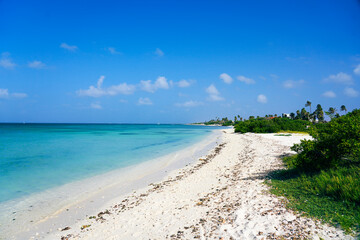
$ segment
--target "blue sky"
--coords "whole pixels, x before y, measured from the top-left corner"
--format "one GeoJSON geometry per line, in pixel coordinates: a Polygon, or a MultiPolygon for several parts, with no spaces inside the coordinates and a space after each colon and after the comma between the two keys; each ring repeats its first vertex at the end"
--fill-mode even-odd
{"type": "Polygon", "coordinates": [[[240,115],[242,116],[289,113],[302,108],[308,99],[313,103],[313,110],[318,102],[326,109],[333,107],[339,108],[343,104],[350,110],[360,107],[360,2],[356,0],[331,1],[105,1],[19,1],[1,0],[0,8],[0,122],[89,122],[122,123],[182,123],[208,120],[217,117],[240,115]]]}

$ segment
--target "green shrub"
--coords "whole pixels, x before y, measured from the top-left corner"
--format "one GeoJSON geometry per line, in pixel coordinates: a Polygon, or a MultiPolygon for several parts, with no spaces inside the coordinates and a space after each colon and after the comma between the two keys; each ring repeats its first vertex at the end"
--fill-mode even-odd
{"type": "Polygon", "coordinates": [[[338,118],[334,118],[331,122],[314,127],[310,130],[310,134],[314,139],[313,141],[309,140],[302,140],[300,144],[295,144],[291,149],[298,153],[295,164],[299,168],[317,170],[347,165],[356,163],[356,164],[360,163],[360,110],[355,109],[354,111],[338,118]]]}
{"type": "Polygon", "coordinates": [[[242,122],[242,121],[235,124],[235,132],[244,133],[248,132],[259,133],[273,133],[281,131],[281,130],[286,131],[303,131],[301,132],[307,131],[307,126],[310,125],[310,121],[300,120],[294,120],[287,118],[275,118],[271,119],[261,118],[246,120],[242,122]]]}
{"type": "Polygon", "coordinates": [[[283,158],[283,161],[288,169],[294,169],[298,166],[296,164],[297,158],[296,160],[297,156],[298,155],[291,155],[293,156],[288,156],[283,158]]]}
{"type": "Polygon", "coordinates": [[[302,140],[300,144],[295,144],[291,149],[299,154],[282,159],[289,169],[280,171],[272,175],[272,179],[269,183],[272,187],[271,192],[277,195],[285,196],[290,200],[288,206],[293,209],[304,213],[310,216],[318,218],[335,225],[339,224],[349,233],[354,230],[358,235],[360,228],[360,120],[360,110],[356,110],[346,115],[333,119],[328,123],[322,123],[314,125],[309,131],[314,140],[302,140]]]}
{"type": "Polygon", "coordinates": [[[224,121],[222,124],[222,126],[232,126],[234,124],[233,121],[229,120],[228,121],[224,121]]]}

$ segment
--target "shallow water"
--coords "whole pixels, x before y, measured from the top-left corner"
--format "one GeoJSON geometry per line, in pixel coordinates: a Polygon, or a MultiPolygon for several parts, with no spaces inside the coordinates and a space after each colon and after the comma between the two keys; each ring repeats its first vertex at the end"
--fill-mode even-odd
{"type": "Polygon", "coordinates": [[[165,155],[169,153],[191,145],[210,134],[214,127],[182,125],[143,125],[121,124],[0,124],[0,187],[0,202],[11,200],[65,184],[71,182],[100,174],[116,169],[138,164],[144,161],[165,155]]]}

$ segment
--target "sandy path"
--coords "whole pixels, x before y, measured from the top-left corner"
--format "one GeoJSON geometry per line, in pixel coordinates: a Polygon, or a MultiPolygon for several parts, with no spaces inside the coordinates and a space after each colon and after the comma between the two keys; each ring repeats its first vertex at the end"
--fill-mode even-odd
{"type": "Polygon", "coordinates": [[[342,231],[299,216],[284,208],[283,201],[267,192],[267,186],[263,184],[265,177],[268,172],[281,167],[279,156],[290,151],[290,146],[305,136],[278,137],[271,135],[246,134],[242,135],[232,133],[232,130],[226,130],[222,143],[205,158],[200,159],[198,163],[172,173],[168,179],[132,194],[128,197],[94,217],[82,221],[69,229],[50,236],[50,240],[56,238],[85,239],[236,239],[293,238],[310,239],[352,239],[344,235],[342,231]],[[91,225],[81,230],[82,225],[91,225]]]}

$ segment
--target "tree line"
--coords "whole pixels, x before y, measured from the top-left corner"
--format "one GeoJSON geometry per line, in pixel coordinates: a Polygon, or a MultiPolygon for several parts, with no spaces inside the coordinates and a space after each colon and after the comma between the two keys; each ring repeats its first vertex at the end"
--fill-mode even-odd
{"type": "MultiPolygon", "coordinates": [[[[244,118],[239,115],[234,116],[234,120],[229,119],[226,117],[220,118],[218,117],[209,121],[202,122],[204,125],[210,125],[233,126],[238,125],[242,122],[254,120],[271,120],[275,118],[288,118],[292,120],[300,120],[312,122],[312,123],[317,122],[325,122],[325,114],[331,119],[340,117],[340,113],[337,109],[333,107],[329,107],[328,111],[324,111],[321,105],[317,104],[315,109],[313,112],[311,111],[312,103],[313,102],[307,101],[304,108],[295,112],[291,112],[290,114],[285,114],[283,113],[280,117],[276,114],[268,114],[263,117],[258,116],[256,117],[250,115],[248,119],[244,118]],[[309,107],[309,113],[306,109],[306,107],[309,107]]],[[[339,111],[347,113],[346,105],[341,105],[339,111]]]]}

